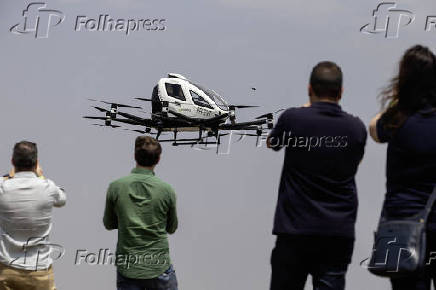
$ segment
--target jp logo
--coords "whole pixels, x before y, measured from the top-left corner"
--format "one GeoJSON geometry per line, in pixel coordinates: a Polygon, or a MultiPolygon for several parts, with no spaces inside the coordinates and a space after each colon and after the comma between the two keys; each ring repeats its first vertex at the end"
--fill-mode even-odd
{"type": "Polygon", "coordinates": [[[64,247],[58,244],[51,243],[47,241],[48,235],[43,237],[33,237],[29,238],[26,242],[21,245],[22,251],[22,255],[19,255],[15,258],[10,261],[8,265],[20,264],[29,265],[28,252],[32,251],[34,257],[31,262],[34,263],[34,271],[41,270],[38,265],[47,263],[47,261],[44,261],[44,257],[52,260],[52,261],[61,259],[64,255],[65,251],[64,247]],[[41,254],[45,253],[48,252],[48,257],[41,254]]]}
{"type": "Polygon", "coordinates": [[[11,27],[10,30],[12,33],[19,34],[34,34],[35,38],[48,38],[50,28],[58,25],[64,21],[65,17],[61,11],[49,9],[46,9],[47,5],[46,3],[40,3],[35,2],[28,5],[26,9],[23,12],[23,20],[19,23],[11,27]]]}
{"type": "Polygon", "coordinates": [[[415,15],[410,11],[397,9],[397,4],[393,2],[386,2],[378,5],[377,8],[373,12],[373,17],[371,22],[363,26],[360,30],[362,33],[373,34],[377,34],[384,33],[386,38],[392,39],[394,38],[398,38],[400,29],[402,26],[406,26],[412,23],[415,19],[415,15]]]}

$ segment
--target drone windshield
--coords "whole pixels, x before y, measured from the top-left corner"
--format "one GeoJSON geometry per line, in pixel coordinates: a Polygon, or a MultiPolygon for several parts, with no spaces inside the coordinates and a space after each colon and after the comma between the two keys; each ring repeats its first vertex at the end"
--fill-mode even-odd
{"type": "Polygon", "coordinates": [[[228,111],[229,109],[227,104],[223,99],[222,97],[218,95],[215,91],[208,89],[196,84],[193,84],[205,93],[220,109],[224,111],[228,111]]]}

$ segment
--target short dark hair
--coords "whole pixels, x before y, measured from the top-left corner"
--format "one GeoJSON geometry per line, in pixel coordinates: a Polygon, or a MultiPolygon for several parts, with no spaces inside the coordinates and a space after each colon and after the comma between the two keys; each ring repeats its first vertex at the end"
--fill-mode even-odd
{"type": "Polygon", "coordinates": [[[138,136],[135,141],[135,159],[138,165],[147,167],[156,165],[158,163],[162,150],[160,143],[155,139],[149,136],[138,136]]]}
{"type": "Polygon", "coordinates": [[[310,84],[316,96],[321,97],[325,97],[333,99],[337,99],[341,92],[342,88],[343,77],[341,69],[338,65],[333,62],[329,61],[324,61],[319,63],[313,68],[310,79],[310,84]]]}
{"type": "Polygon", "coordinates": [[[27,141],[22,141],[15,144],[13,151],[12,161],[16,171],[29,171],[34,170],[37,165],[38,156],[37,147],[36,143],[31,142],[27,141]]]}

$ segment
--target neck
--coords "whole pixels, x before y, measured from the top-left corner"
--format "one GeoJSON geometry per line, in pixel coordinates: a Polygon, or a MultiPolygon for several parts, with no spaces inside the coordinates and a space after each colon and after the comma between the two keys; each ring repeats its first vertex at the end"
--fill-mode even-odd
{"type": "Polygon", "coordinates": [[[147,169],[153,171],[154,171],[155,166],[142,166],[137,164],[136,167],[136,168],[143,169],[147,169]]]}
{"type": "Polygon", "coordinates": [[[15,173],[24,172],[31,172],[36,173],[36,169],[23,169],[19,170],[15,169],[14,171],[15,173]]]}
{"type": "Polygon", "coordinates": [[[316,97],[312,99],[312,102],[325,102],[337,104],[339,103],[339,99],[334,100],[334,99],[322,97],[316,97]]]}

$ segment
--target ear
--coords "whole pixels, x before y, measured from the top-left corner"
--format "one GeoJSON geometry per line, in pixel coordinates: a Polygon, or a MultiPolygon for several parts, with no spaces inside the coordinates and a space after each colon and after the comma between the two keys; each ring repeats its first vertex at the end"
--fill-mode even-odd
{"type": "Polygon", "coordinates": [[[310,103],[314,103],[315,101],[316,96],[311,85],[309,83],[308,88],[308,92],[310,103]]]}
{"type": "Polygon", "coordinates": [[[338,96],[338,101],[341,100],[342,96],[344,90],[343,87],[342,87],[340,92],[338,96]]]}

